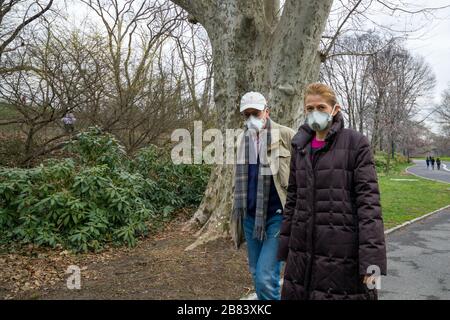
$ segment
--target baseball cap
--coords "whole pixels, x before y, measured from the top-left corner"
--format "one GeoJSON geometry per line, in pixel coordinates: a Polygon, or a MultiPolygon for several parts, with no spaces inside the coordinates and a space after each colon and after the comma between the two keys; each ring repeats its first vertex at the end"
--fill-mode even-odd
{"type": "Polygon", "coordinates": [[[251,108],[259,110],[264,110],[267,106],[267,102],[265,98],[261,93],[257,92],[248,92],[242,97],[240,105],[240,112],[242,112],[247,109],[251,108]]]}

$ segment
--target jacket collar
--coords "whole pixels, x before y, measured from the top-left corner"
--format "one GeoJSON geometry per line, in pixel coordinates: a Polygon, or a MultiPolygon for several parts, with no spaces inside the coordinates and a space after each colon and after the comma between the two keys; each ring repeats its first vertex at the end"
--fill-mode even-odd
{"type": "MultiPolygon", "coordinates": [[[[301,125],[297,133],[292,140],[292,144],[301,149],[305,148],[307,144],[311,141],[315,133],[309,126],[306,122],[302,125],[301,125]]],[[[338,132],[344,128],[344,121],[341,110],[333,117],[333,121],[330,129],[324,141],[328,142],[332,141],[338,132]]]]}
{"type": "MultiPolygon", "coordinates": [[[[275,141],[274,137],[272,137],[271,142],[267,149],[269,151],[273,150],[279,147],[279,141],[275,141]]],[[[275,129],[279,130],[280,129],[280,125],[274,121],[270,118],[267,119],[270,121],[270,130],[274,130],[275,129]]],[[[278,138],[280,138],[279,136],[278,138]]]]}

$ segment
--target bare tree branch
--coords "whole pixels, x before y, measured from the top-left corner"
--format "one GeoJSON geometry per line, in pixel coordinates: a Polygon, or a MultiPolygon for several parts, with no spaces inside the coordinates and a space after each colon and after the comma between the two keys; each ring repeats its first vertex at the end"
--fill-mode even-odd
{"type": "Polygon", "coordinates": [[[428,7],[417,10],[409,10],[404,8],[404,7],[385,1],[379,0],[375,0],[379,3],[393,12],[399,11],[402,12],[410,14],[429,13],[433,11],[440,10],[448,8],[450,8],[450,5],[443,6],[437,7],[428,7]]]}
{"type": "Polygon", "coordinates": [[[362,2],[364,0],[358,0],[357,2],[349,12],[338,27],[335,33],[331,38],[331,40],[328,46],[325,50],[322,51],[322,59],[326,59],[328,57],[329,53],[334,45],[335,42],[337,38],[341,35],[341,31],[344,26],[357,9],[362,2]]]}
{"type": "MultiPolygon", "coordinates": [[[[37,0],[36,4],[42,9],[32,16],[28,18],[24,17],[24,21],[16,27],[9,37],[6,38],[0,45],[0,57],[5,50],[8,45],[16,38],[23,29],[26,26],[43,15],[46,12],[50,9],[53,3],[53,0],[50,0],[44,8],[37,0]]],[[[15,2],[11,0],[5,11],[1,10],[0,16],[2,21],[6,13],[10,11],[15,2]]],[[[3,0],[1,5],[1,9],[3,6],[3,0]]]]}

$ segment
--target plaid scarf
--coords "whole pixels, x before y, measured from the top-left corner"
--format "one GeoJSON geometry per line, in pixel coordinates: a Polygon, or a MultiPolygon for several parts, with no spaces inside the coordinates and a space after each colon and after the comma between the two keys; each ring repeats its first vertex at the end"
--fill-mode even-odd
{"type": "MultiPolygon", "coordinates": [[[[265,128],[259,132],[261,146],[259,154],[260,158],[257,188],[257,198],[255,218],[255,223],[253,233],[253,237],[261,241],[266,239],[266,232],[265,228],[269,195],[271,179],[270,169],[267,158],[267,148],[271,143],[271,120],[267,119],[265,128]]],[[[243,219],[247,213],[248,172],[249,160],[250,136],[250,132],[247,127],[244,132],[242,143],[244,143],[244,159],[237,159],[239,160],[236,166],[234,200],[232,217],[233,221],[236,225],[234,239],[238,240],[237,247],[242,243],[244,238],[243,233],[243,219]]]]}

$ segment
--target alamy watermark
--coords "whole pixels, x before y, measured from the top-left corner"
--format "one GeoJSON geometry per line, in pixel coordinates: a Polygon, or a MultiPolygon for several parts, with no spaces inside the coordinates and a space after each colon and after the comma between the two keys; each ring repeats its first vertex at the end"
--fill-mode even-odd
{"type": "Polygon", "coordinates": [[[194,121],[194,133],[192,137],[190,130],[184,129],[178,129],[174,130],[171,136],[171,142],[179,142],[171,151],[171,157],[174,164],[206,164],[229,165],[237,165],[246,163],[245,150],[243,142],[244,137],[249,136],[249,148],[260,149],[256,153],[250,152],[248,160],[248,164],[256,164],[258,159],[255,155],[259,153],[259,161],[262,166],[262,174],[266,175],[277,174],[279,167],[279,159],[280,129],[270,129],[270,144],[267,143],[268,139],[269,130],[263,129],[258,132],[251,129],[246,130],[240,129],[226,129],[225,132],[215,128],[203,131],[202,121],[194,121]],[[203,143],[208,143],[205,147],[203,143]]]}
{"type": "Polygon", "coordinates": [[[381,288],[381,271],[379,266],[375,265],[372,265],[367,268],[367,274],[370,275],[369,279],[366,283],[368,289],[371,290],[375,289],[380,290],[381,288]]]}
{"type": "Polygon", "coordinates": [[[70,274],[70,275],[67,279],[66,285],[69,290],[80,290],[81,288],[81,268],[75,265],[71,265],[66,269],[66,274],[70,274]]]}

